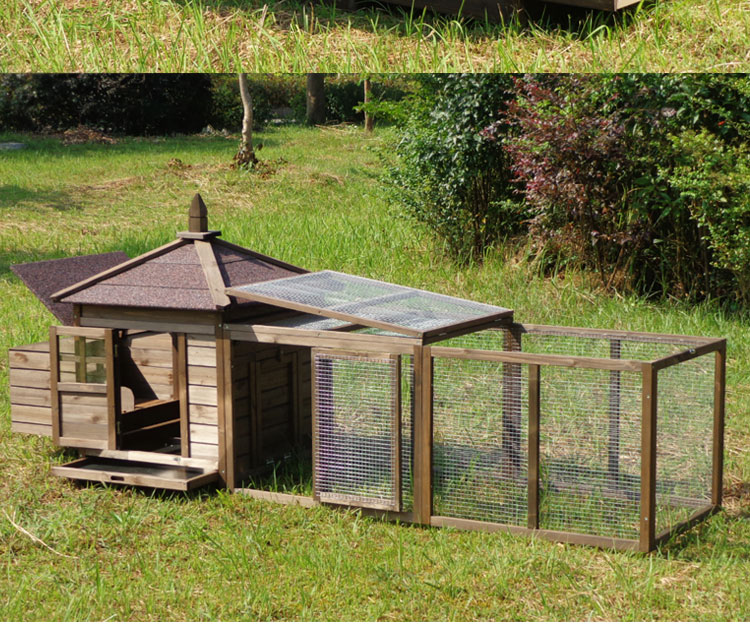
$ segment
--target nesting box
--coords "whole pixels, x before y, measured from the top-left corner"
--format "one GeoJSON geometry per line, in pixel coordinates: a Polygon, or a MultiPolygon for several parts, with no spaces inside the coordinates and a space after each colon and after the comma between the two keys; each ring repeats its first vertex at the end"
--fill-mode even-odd
{"type": "Polygon", "coordinates": [[[184,490],[210,483],[250,496],[286,503],[356,507],[385,517],[432,525],[526,533],[561,541],[646,551],[719,509],[721,502],[726,342],[720,339],[516,323],[509,309],[331,271],[313,272],[227,242],[208,228],[205,206],[198,195],[191,206],[190,228],[174,241],[132,260],[119,253],[15,266],[14,270],[65,324],[51,327],[49,342],[15,348],[9,353],[13,431],[51,436],[58,445],[81,449],[81,458],[52,470],[56,475],[76,479],[184,490]],[[246,487],[252,478],[293,452],[309,459],[313,478],[310,496],[273,493],[246,487]]]}

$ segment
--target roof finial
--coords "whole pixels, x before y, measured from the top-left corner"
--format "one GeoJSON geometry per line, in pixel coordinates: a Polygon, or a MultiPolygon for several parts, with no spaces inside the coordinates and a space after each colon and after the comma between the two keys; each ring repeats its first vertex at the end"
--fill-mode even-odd
{"type": "Polygon", "coordinates": [[[189,232],[208,232],[207,217],[207,208],[200,194],[196,193],[192,200],[189,212],[189,232]]]}

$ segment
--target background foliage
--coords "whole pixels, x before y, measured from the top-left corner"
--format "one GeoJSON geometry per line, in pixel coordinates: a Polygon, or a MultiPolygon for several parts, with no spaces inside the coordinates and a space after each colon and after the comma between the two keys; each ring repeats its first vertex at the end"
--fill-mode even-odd
{"type": "Polygon", "coordinates": [[[545,272],[577,266],[593,270],[603,288],[690,299],[716,298],[745,305],[749,303],[750,268],[746,251],[750,224],[747,165],[750,130],[750,79],[741,75],[536,75],[521,77],[456,75],[421,80],[423,87],[411,98],[394,151],[399,158],[389,178],[395,202],[437,234],[456,258],[480,257],[488,247],[521,230],[527,251],[545,272]],[[469,190],[484,180],[492,179],[492,194],[474,194],[469,190]]]}

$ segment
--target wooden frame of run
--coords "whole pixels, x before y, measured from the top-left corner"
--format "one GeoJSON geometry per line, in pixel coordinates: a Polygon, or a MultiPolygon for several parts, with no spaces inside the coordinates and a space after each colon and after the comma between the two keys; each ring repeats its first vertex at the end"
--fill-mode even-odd
{"type": "MultiPolygon", "coordinates": [[[[726,351],[726,339],[674,335],[518,324],[495,320],[481,329],[509,329],[517,344],[505,343],[505,350],[497,351],[426,345],[425,339],[352,333],[347,331],[316,331],[250,324],[230,324],[225,327],[231,339],[318,347],[327,350],[354,352],[363,356],[388,354],[410,354],[414,357],[413,488],[413,510],[398,512],[361,507],[366,514],[402,521],[463,529],[512,532],[556,541],[597,547],[648,552],[720,510],[722,480],[726,351]],[[608,453],[608,470],[616,471],[619,460],[620,372],[640,373],[642,377],[640,526],[638,539],[619,538],[545,529],[540,527],[539,432],[544,408],[540,401],[540,389],[544,383],[544,367],[551,367],[610,370],[608,424],[611,448],[608,453]],[[515,367],[528,367],[528,507],[526,527],[435,515],[432,508],[433,487],[432,444],[432,371],[434,358],[448,358],[491,361],[515,367]],[[687,519],[656,533],[656,447],[658,431],[658,372],[664,369],[715,352],[711,503],[699,508],[687,519]],[[519,351],[522,334],[541,334],[609,340],[609,358],[596,358],[555,354],[538,354],[519,351]],[[676,354],[648,361],[621,358],[623,342],[630,340],[686,346],[684,350],[676,354]]],[[[250,489],[236,489],[240,493],[267,500],[306,506],[321,505],[314,498],[271,493],[250,489]]],[[[474,328],[467,328],[462,334],[474,332],[474,328]]],[[[331,502],[335,505],[347,507],[343,502],[331,502]]]]}

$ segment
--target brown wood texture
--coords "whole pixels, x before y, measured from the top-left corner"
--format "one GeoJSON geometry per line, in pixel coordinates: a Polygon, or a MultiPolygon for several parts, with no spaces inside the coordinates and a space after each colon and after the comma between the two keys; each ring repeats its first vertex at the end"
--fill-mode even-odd
{"type": "Polygon", "coordinates": [[[108,447],[111,449],[117,449],[117,421],[120,416],[121,406],[121,397],[119,385],[119,369],[115,346],[115,331],[111,329],[105,331],[106,378],[107,394],[108,428],[108,447]]]}
{"type": "Polygon", "coordinates": [[[180,438],[181,456],[186,457],[190,456],[190,431],[188,387],[189,384],[190,368],[187,363],[187,348],[186,335],[183,333],[179,333],[175,336],[177,351],[177,356],[176,381],[178,385],[178,395],[180,410],[180,438]]]}
{"type": "Polygon", "coordinates": [[[211,243],[206,241],[196,240],[194,246],[206,278],[213,301],[217,308],[223,308],[230,305],[231,301],[224,291],[226,287],[215,255],[211,243]]]}
{"type": "Polygon", "coordinates": [[[622,371],[641,371],[643,362],[633,360],[621,360],[547,354],[538,354],[522,352],[498,351],[431,346],[434,357],[441,357],[523,364],[551,365],[564,367],[598,369],[622,371]]]}
{"type": "Polygon", "coordinates": [[[655,547],[656,478],[657,419],[657,398],[658,388],[657,381],[658,373],[651,364],[644,364],[642,375],[642,417],[641,422],[642,434],[641,459],[640,533],[639,549],[644,552],[652,551],[655,547]]]}
{"type": "Polygon", "coordinates": [[[714,389],[713,437],[712,454],[712,504],[717,507],[722,505],[723,467],[724,445],[725,411],[726,379],[726,342],[724,342],[717,351],[715,356],[714,389]]]}
{"type": "Polygon", "coordinates": [[[529,421],[528,426],[528,504],[527,527],[531,529],[539,529],[539,505],[540,501],[539,494],[540,462],[540,391],[541,369],[539,365],[529,365],[528,376],[528,417],[529,421]]]}
{"type": "Polygon", "coordinates": [[[432,513],[432,358],[430,347],[414,347],[415,401],[414,426],[413,436],[414,442],[413,472],[414,492],[414,517],[418,523],[429,524],[432,513]]]}
{"type": "Polygon", "coordinates": [[[9,349],[9,370],[11,417],[11,431],[16,432],[52,435],[52,413],[49,342],[44,342],[35,345],[9,349]]]}
{"type": "MultiPolygon", "coordinates": [[[[52,438],[55,445],[59,445],[60,433],[60,413],[58,389],[59,365],[59,347],[56,326],[51,326],[49,332],[49,336],[50,372],[47,376],[47,380],[50,386],[51,396],[51,424],[52,438]]],[[[13,380],[11,376],[11,384],[13,384],[13,380]]]]}

